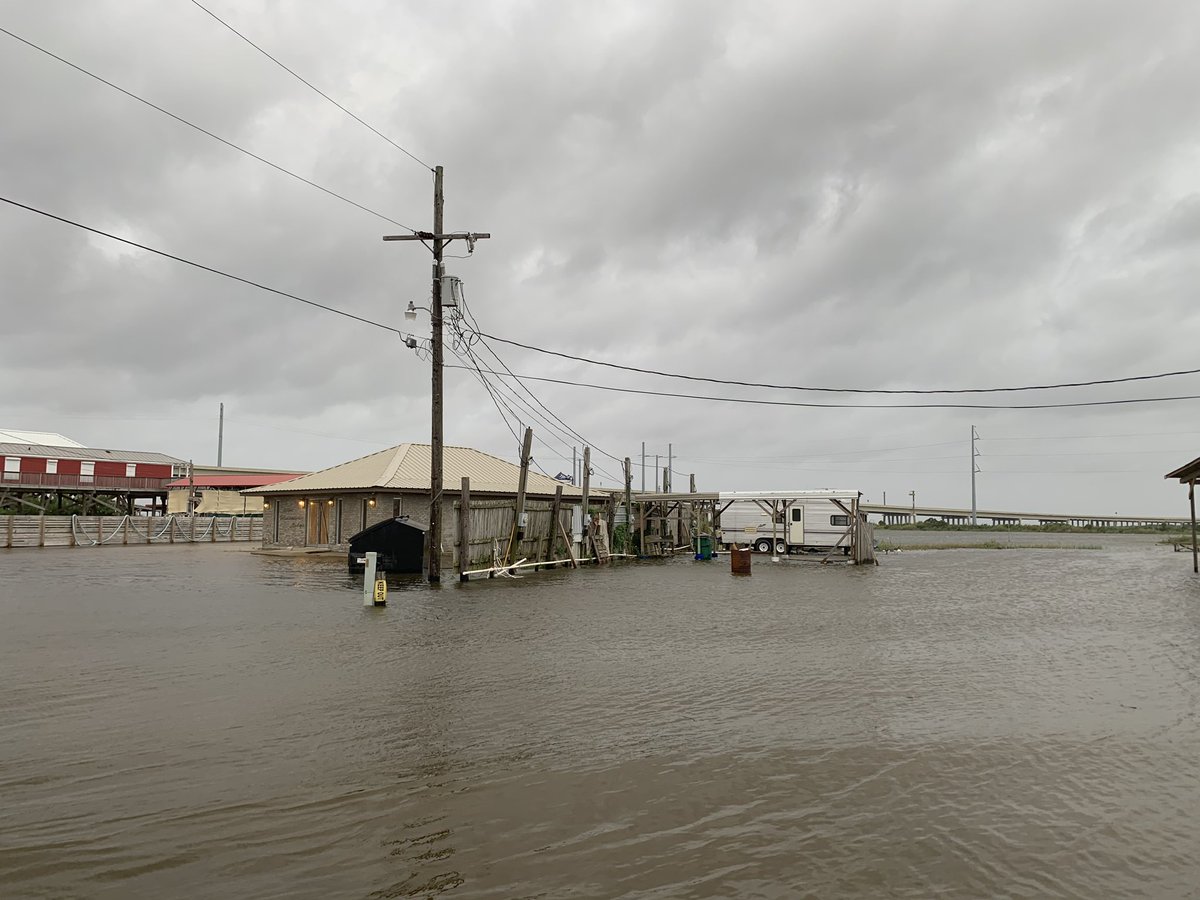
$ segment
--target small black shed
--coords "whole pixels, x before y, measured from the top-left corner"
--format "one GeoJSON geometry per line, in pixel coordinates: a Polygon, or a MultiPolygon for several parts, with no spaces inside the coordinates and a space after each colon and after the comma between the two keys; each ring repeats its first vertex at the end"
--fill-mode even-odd
{"type": "Polygon", "coordinates": [[[349,542],[348,567],[351,574],[363,573],[365,566],[365,554],[370,551],[378,553],[377,573],[421,573],[423,569],[424,544],[427,526],[412,521],[405,515],[377,523],[351,537],[349,542]]]}

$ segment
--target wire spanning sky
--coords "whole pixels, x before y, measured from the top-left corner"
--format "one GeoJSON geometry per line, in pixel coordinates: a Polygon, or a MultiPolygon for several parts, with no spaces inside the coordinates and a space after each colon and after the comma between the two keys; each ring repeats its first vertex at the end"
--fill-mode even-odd
{"type": "MultiPolygon", "coordinates": [[[[1193,85],[1200,82],[1200,10],[1185,2],[1113,3],[793,3],[437,4],[203,3],[98,0],[85,4],[0,3],[1,196],[385,326],[375,328],[6,205],[0,207],[2,427],[61,432],[90,445],[155,450],[207,462],[215,459],[217,403],[226,403],[225,460],[234,465],[319,468],[401,441],[428,441],[429,362],[388,331],[426,333],[427,320],[404,321],[405,305],[428,306],[429,254],[418,244],[383,244],[381,234],[432,226],[430,164],[446,166],[446,228],[492,232],[470,258],[447,261],[466,284],[478,331],[571,356],[728,381],[895,390],[1055,384],[1196,369],[1200,308],[1193,296],[1200,263],[1200,124],[1193,85]]],[[[515,459],[517,417],[540,434],[534,457],[546,472],[569,471],[573,434],[639,466],[641,444],[707,489],[844,486],[953,506],[969,503],[969,426],[979,426],[980,505],[1106,513],[1180,513],[1185,499],[1161,474],[1200,454],[1200,400],[1041,410],[786,408],[583,389],[562,382],[773,400],[780,394],[732,384],[689,387],[492,341],[474,353],[511,400],[495,403],[472,368],[448,372],[446,439],[515,459]],[[514,383],[508,371],[550,380],[525,382],[550,415],[514,383]]],[[[983,398],[1012,405],[1200,395],[1200,375],[983,398]]]]}

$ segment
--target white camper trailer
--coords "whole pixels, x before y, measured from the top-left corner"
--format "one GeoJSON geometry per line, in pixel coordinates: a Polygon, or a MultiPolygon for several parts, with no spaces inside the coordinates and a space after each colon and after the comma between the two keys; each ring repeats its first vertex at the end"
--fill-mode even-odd
{"type": "Polygon", "coordinates": [[[721,492],[716,507],[720,525],[717,538],[725,546],[749,546],[759,552],[771,552],[778,556],[792,553],[841,551],[861,559],[873,558],[873,530],[866,520],[866,514],[858,510],[861,492],[852,490],[798,490],[761,492],[721,492]]]}

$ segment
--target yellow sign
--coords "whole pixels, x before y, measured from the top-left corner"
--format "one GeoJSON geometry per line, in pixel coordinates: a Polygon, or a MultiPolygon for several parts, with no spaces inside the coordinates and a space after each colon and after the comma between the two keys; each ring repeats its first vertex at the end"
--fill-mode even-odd
{"type": "Polygon", "coordinates": [[[382,579],[378,579],[375,583],[374,590],[374,603],[379,604],[386,603],[387,593],[387,585],[386,581],[382,579]]]}

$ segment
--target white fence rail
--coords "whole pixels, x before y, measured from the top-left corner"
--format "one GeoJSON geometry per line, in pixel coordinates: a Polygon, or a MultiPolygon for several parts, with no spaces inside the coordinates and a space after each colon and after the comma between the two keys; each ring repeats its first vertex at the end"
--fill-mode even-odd
{"type": "Polygon", "coordinates": [[[184,516],[0,516],[0,544],[5,548],[99,546],[192,543],[244,542],[261,540],[262,519],[258,517],[184,516]]]}

